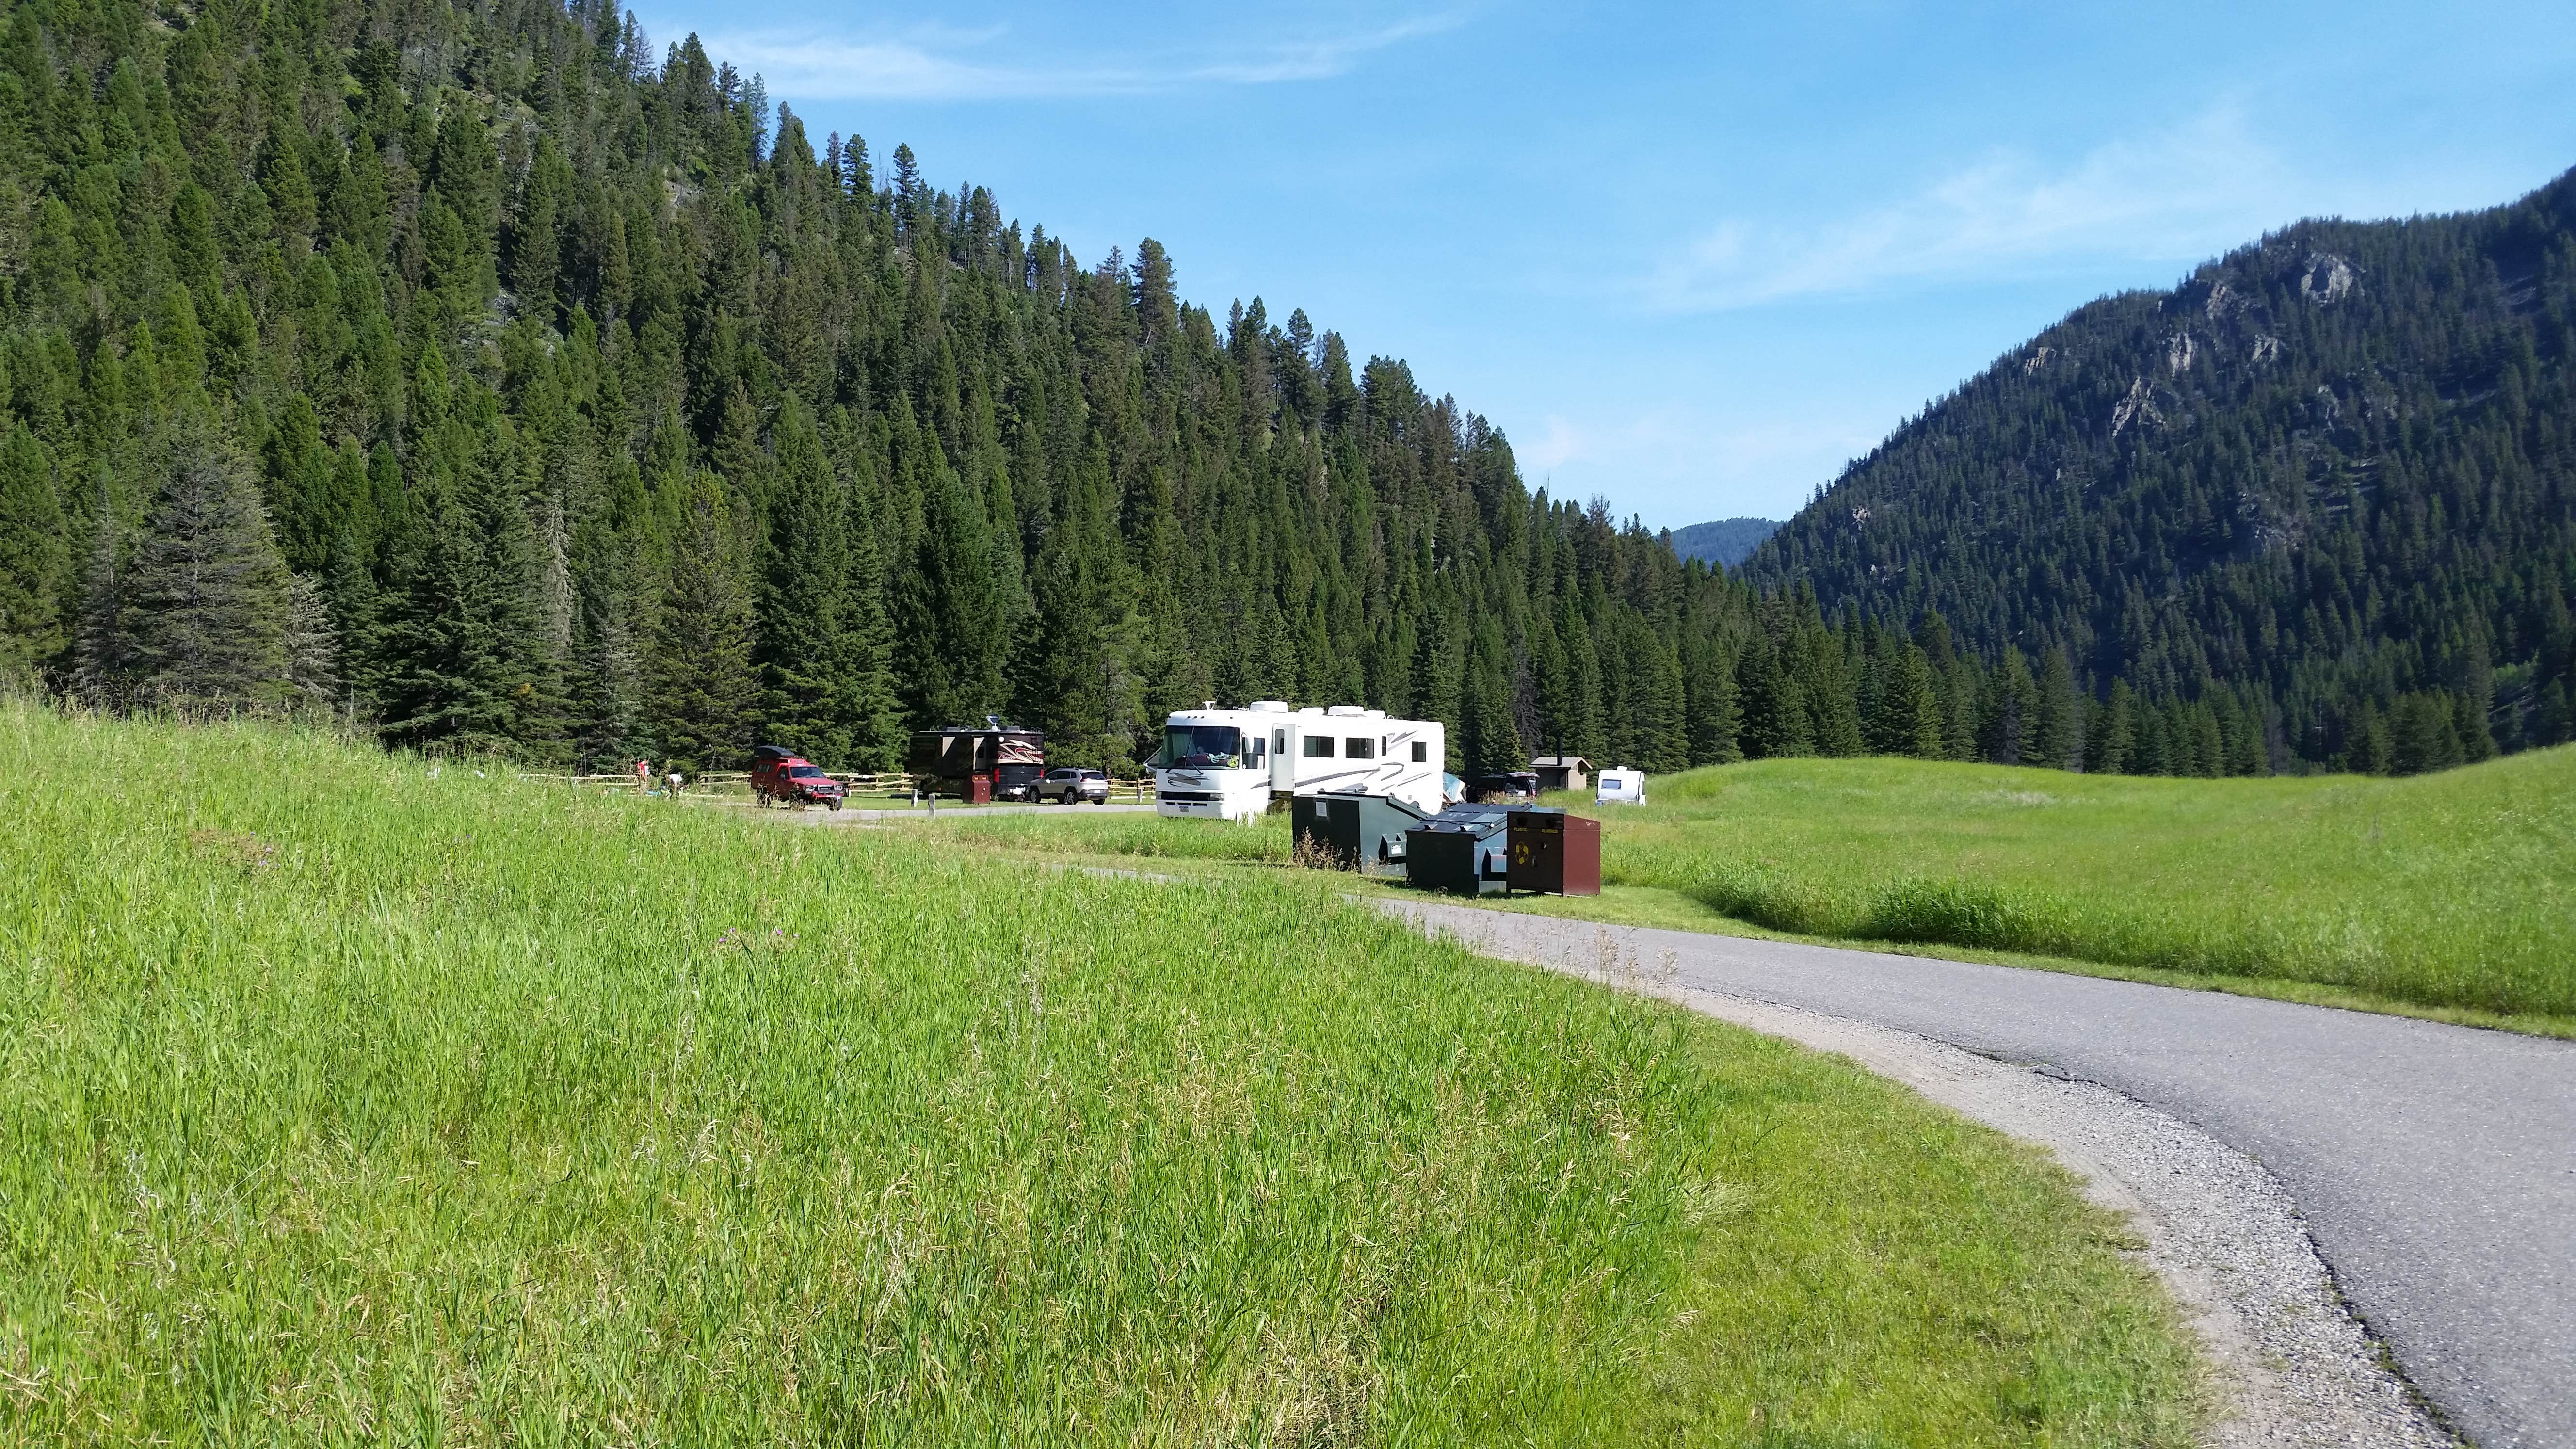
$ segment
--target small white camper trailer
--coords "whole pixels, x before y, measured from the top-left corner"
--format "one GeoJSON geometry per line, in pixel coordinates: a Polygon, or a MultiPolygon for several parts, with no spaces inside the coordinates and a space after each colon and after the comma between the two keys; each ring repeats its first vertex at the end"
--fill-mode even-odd
{"type": "Polygon", "coordinates": [[[1605,768],[1597,773],[1596,804],[1645,804],[1646,775],[1644,771],[1635,769],[1605,768]]]}
{"type": "Polygon", "coordinates": [[[1445,729],[1439,722],[1391,719],[1382,711],[1347,706],[1292,708],[1283,701],[1255,701],[1242,709],[1221,709],[1211,702],[1199,709],[1173,712],[1167,719],[1165,743],[1150,762],[1156,776],[1157,814],[1250,820],[1266,812],[1274,795],[1345,793],[1378,795],[1401,799],[1429,814],[1444,804],[1445,729]]]}

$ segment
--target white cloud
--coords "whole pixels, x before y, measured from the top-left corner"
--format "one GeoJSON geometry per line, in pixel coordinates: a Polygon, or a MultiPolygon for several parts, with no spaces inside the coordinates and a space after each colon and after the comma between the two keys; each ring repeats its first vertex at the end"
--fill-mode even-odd
{"type": "Polygon", "coordinates": [[[2084,260],[2199,260],[2298,217],[2302,190],[2287,160],[2253,134],[2240,108],[2229,103],[2159,136],[2110,142],[2055,172],[2018,151],[1998,151],[1905,198],[1819,226],[1799,228],[1730,218],[1706,230],[1653,271],[1641,288],[1652,305],[1668,312],[1722,310],[1806,297],[1870,292],[1909,282],[1994,276],[2015,265],[2084,260]]]}
{"type": "Polygon", "coordinates": [[[1000,31],[917,30],[871,36],[808,35],[766,31],[704,36],[708,52],[763,77],[771,94],[792,99],[929,101],[1131,95],[1208,86],[1263,85],[1327,79],[1346,73],[1373,52],[1456,27],[1459,16],[1435,13],[1349,34],[1308,37],[1142,61],[1069,55],[1033,63],[978,58],[1002,36],[1000,31]]]}
{"type": "Polygon", "coordinates": [[[1587,439],[1564,417],[1551,413],[1543,418],[1543,433],[1534,442],[1514,444],[1515,457],[1525,471],[1548,471],[1586,456],[1587,439]]]}

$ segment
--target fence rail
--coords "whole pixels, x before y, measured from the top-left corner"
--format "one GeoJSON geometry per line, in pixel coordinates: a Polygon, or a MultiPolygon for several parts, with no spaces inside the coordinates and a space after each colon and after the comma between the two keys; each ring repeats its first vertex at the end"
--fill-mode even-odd
{"type": "MultiPolygon", "coordinates": [[[[893,774],[826,773],[855,795],[864,792],[897,795],[930,790],[938,783],[935,777],[893,774]]],[[[580,786],[627,786],[660,788],[664,776],[656,774],[646,782],[630,772],[578,774],[528,771],[519,773],[520,779],[580,786]]],[[[748,771],[704,771],[684,778],[683,788],[720,789],[733,786],[748,787],[750,776],[748,771]]],[[[1150,777],[1130,780],[1109,779],[1109,800],[1152,804],[1155,784],[1150,777]]]]}

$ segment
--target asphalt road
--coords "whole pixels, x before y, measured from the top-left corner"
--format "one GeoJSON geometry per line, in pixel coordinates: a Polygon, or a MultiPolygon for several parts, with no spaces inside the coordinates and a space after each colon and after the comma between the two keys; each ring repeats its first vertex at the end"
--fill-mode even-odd
{"type": "Polygon", "coordinates": [[[2411,1380],[2452,1424],[2486,1449],[2576,1445],[2576,1044],[2349,1011],[2033,970],[1684,932],[1622,927],[1465,907],[1388,902],[1384,908],[1472,937],[1486,953],[1581,970],[1600,959],[1606,938],[1647,971],[1671,971],[1678,985],[1897,1028],[2047,1073],[2096,1082],[2190,1124],[2263,1163],[2292,1194],[2341,1290],[2411,1380]]]}

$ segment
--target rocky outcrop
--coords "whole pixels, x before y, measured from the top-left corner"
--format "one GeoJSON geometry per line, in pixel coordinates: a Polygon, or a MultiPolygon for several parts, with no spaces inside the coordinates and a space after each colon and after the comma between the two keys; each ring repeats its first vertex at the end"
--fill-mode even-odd
{"type": "Polygon", "coordinates": [[[2299,286],[2302,298],[2321,305],[2330,305],[2342,299],[2352,291],[2357,281],[2357,272],[2347,258],[2328,252],[2310,252],[2304,260],[2299,286]]]}
{"type": "Polygon", "coordinates": [[[2125,396],[2115,405],[2112,416],[2112,437],[2117,438],[2131,423],[2162,425],[2164,418],[2155,401],[2152,389],[2142,376],[2137,376],[2125,396]]]}
{"type": "Polygon", "coordinates": [[[2196,354],[2196,345],[2192,334],[2187,331],[2181,331],[2174,334],[2169,340],[2166,351],[2166,360],[2169,376],[2179,376],[2191,366],[2196,354]]]}

